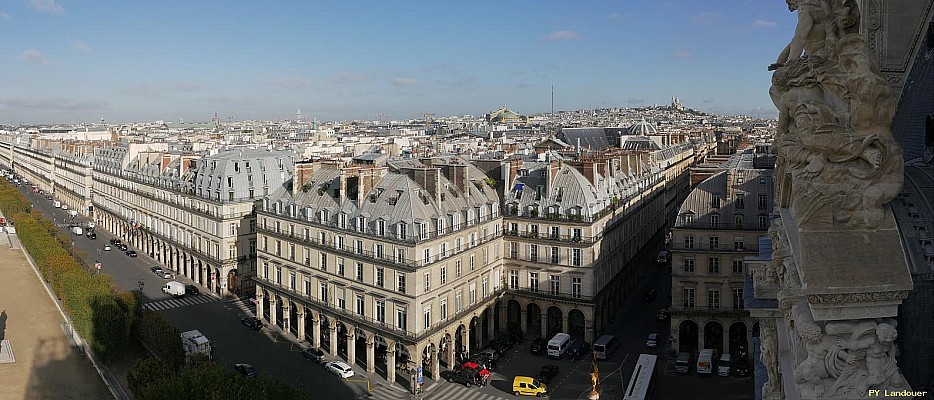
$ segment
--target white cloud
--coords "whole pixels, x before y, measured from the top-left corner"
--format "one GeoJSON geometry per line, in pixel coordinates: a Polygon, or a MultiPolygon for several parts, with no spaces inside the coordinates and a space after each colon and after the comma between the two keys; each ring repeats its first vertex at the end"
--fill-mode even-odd
{"type": "Polygon", "coordinates": [[[92,50],[90,46],[86,43],[81,41],[72,40],[71,43],[71,47],[76,50],[84,52],[89,52],[92,50]]]}
{"type": "Polygon", "coordinates": [[[55,0],[27,0],[27,4],[34,9],[43,12],[59,14],[63,14],[65,12],[62,6],[58,4],[55,0]]]}
{"type": "Polygon", "coordinates": [[[417,85],[419,82],[417,79],[404,77],[398,77],[393,80],[392,84],[395,86],[400,87],[404,87],[417,85]]]}
{"type": "Polygon", "coordinates": [[[551,41],[568,40],[573,40],[577,39],[581,36],[575,32],[571,31],[557,31],[547,35],[547,39],[551,41]]]}
{"type": "Polygon", "coordinates": [[[37,50],[33,49],[29,49],[21,53],[19,57],[24,61],[36,64],[46,64],[47,62],[43,53],[37,50]]]}
{"type": "Polygon", "coordinates": [[[777,25],[774,21],[770,21],[766,20],[757,19],[753,22],[753,26],[763,28],[773,28],[777,25]]]}
{"type": "Polygon", "coordinates": [[[693,16],[694,21],[702,25],[714,25],[720,22],[725,18],[724,14],[718,12],[708,11],[697,13],[694,17],[693,16]]]}
{"type": "Polygon", "coordinates": [[[677,58],[686,59],[691,58],[694,56],[690,52],[681,50],[683,51],[674,52],[673,56],[677,58]]]}

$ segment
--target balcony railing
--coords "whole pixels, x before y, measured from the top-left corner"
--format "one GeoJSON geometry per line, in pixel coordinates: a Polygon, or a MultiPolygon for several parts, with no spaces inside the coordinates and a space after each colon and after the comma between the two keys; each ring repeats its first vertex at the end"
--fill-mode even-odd
{"type": "Polygon", "coordinates": [[[743,246],[736,246],[734,242],[730,244],[720,244],[713,246],[706,244],[698,245],[696,244],[692,247],[687,247],[682,244],[678,245],[678,244],[673,245],[671,249],[675,251],[701,253],[714,251],[715,252],[758,252],[758,248],[751,243],[748,244],[744,243],[743,246]]]}
{"type": "Polygon", "coordinates": [[[578,235],[558,234],[554,234],[538,231],[516,230],[508,230],[504,232],[506,236],[534,239],[549,240],[573,243],[593,244],[600,237],[578,235]]]}
{"type": "Polygon", "coordinates": [[[568,301],[589,302],[593,301],[594,296],[580,295],[575,296],[573,293],[560,291],[556,294],[549,290],[541,290],[543,289],[534,290],[530,288],[518,288],[509,290],[525,295],[543,299],[568,301]]]}

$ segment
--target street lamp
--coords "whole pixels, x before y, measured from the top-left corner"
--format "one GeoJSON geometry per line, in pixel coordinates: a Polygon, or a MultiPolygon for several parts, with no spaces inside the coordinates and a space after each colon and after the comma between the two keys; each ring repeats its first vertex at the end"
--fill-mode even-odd
{"type": "Polygon", "coordinates": [[[142,301],[142,291],[144,287],[144,282],[141,280],[138,281],[139,295],[140,301],[142,301]]]}

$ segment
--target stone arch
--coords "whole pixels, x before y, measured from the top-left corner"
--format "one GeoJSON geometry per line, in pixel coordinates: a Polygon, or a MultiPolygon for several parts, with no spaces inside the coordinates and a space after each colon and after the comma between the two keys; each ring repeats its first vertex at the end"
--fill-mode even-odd
{"type": "Polygon", "coordinates": [[[723,327],[720,322],[713,320],[706,323],[704,327],[704,348],[715,349],[722,353],[724,347],[723,340],[723,327]]]}
{"type": "Polygon", "coordinates": [[[463,324],[460,324],[455,331],[454,335],[455,357],[455,361],[459,362],[463,358],[467,357],[467,352],[466,336],[468,332],[468,327],[463,324]]]}
{"type": "Polygon", "coordinates": [[[213,291],[218,295],[223,296],[220,283],[222,278],[221,272],[219,268],[215,267],[211,272],[210,279],[210,284],[213,291]]]}
{"type": "Polygon", "coordinates": [[[483,344],[487,343],[492,339],[489,334],[490,330],[491,318],[493,311],[490,310],[490,307],[486,307],[481,314],[479,324],[477,324],[481,327],[480,331],[480,335],[478,337],[478,346],[482,347],[483,344]]]}
{"type": "Polygon", "coordinates": [[[729,332],[729,343],[728,347],[729,353],[734,355],[734,357],[739,357],[743,355],[748,355],[747,332],[747,327],[744,321],[737,321],[730,325],[729,332]]]}
{"type": "Polygon", "coordinates": [[[234,268],[234,269],[229,270],[226,277],[227,291],[234,293],[241,294],[243,289],[241,286],[240,277],[238,273],[238,269],[234,268]]]}
{"type": "MultiPolygon", "coordinates": [[[[289,315],[288,322],[289,332],[291,332],[293,336],[298,337],[298,323],[297,325],[298,317],[298,305],[290,299],[289,302],[289,315]]],[[[300,340],[303,338],[299,338],[300,340]]]]}
{"type": "Polygon", "coordinates": [[[275,325],[279,326],[280,328],[285,327],[283,319],[288,318],[283,315],[285,306],[283,298],[276,294],[275,305],[276,309],[275,312],[276,320],[271,322],[275,325]]]}
{"type": "Polygon", "coordinates": [[[507,303],[507,324],[508,328],[512,331],[519,331],[526,327],[521,327],[521,314],[522,308],[519,302],[514,299],[510,299],[507,303]]]}
{"type": "Polygon", "coordinates": [[[348,327],[344,323],[339,320],[336,320],[337,350],[337,354],[342,357],[346,360],[347,356],[348,343],[347,342],[348,327]]]}
{"type": "Polygon", "coordinates": [[[564,323],[563,311],[557,306],[550,306],[547,310],[547,337],[551,337],[555,334],[560,332],[564,332],[564,323]]]}
{"type": "MultiPolygon", "coordinates": [[[[494,304],[492,308],[492,316],[493,332],[499,332],[504,328],[500,324],[501,313],[502,303],[499,299],[494,304]]],[[[491,340],[494,338],[488,338],[491,340]]]]}
{"type": "Polygon", "coordinates": [[[319,347],[327,351],[332,354],[335,352],[331,349],[330,340],[332,320],[329,317],[322,313],[319,313],[319,347]]]}
{"type": "Polygon", "coordinates": [[[584,312],[580,310],[575,308],[568,312],[568,333],[572,336],[578,338],[585,338],[585,317],[584,312]]]}
{"type": "Polygon", "coordinates": [[[695,352],[698,348],[699,325],[694,321],[690,320],[685,320],[680,323],[679,328],[679,341],[678,346],[680,352],[695,352]]]}
{"type": "Polygon", "coordinates": [[[531,302],[526,306],[527,318],[527,332],[532,334],[535,336],[540,336],[543,330],[542,311],[541,307],[537,303],[531,302]]]}
{"type": "Polygon", "coordinates": [[[353,339],[355,347],[355,360],[347,360],[351,364],[355,363],[365,368],[367,365],[367,336],[370,334],[358,328],[354,329],[355,334],[353,339]]]}
{"type": "Polygon", "coordinates": [[[467,344],[467,352],[471,353],[474,351],[479,349],[478,341],[480,337],[480,331],[482,328],[480,317],[475,315],[471,319],[469,325],[469,337],[470,339],[467,344]]]}

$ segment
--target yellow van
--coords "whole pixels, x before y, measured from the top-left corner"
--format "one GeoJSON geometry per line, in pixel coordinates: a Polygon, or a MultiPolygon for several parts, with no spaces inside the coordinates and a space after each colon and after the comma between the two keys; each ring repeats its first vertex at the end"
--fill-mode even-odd
{"type": "Polygon", "coordinates": [[[546,385],[531,377],[515,376],[513,383],[513,394],[517,396],[522,395],[526,395],[540,397],[547,396],[547,390],[546,385]]]}

